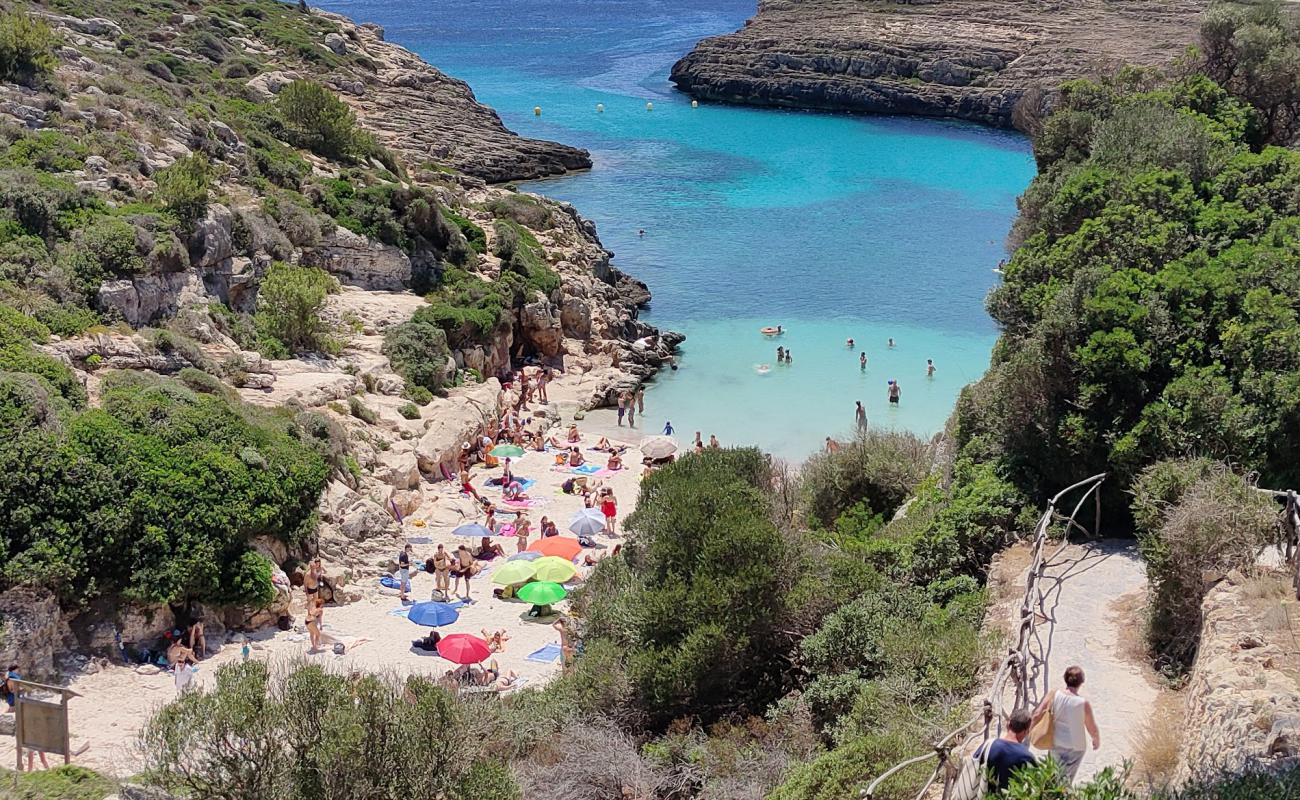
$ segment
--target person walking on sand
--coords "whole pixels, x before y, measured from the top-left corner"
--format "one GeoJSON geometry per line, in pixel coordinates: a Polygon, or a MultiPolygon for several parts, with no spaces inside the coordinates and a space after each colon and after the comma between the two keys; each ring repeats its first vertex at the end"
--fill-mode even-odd
{"type": "Polygon", "coordinates": [[[1099,749],[1101,743],[1099,731],[1090,702],[1078,693],[1085,681],[1084,670],[1078,666],[1069,666],[1064,673],[1064,688],[1050,691],[1034,711],[1032,722],[1036,725],[1043,716],[1050,714],[1051,726],[1051,755],[1059,762],[1066,785],[1072,785],[1087,749],[1088,741],[1090,737],[1093,751],[1099,749]]]}
{"type": "Polygon", "coordinates": [[[901,392],[899,384],[896,380],[890,380],[888,383],[888,402],[893,405],[898,405],[900,401],[900,396],[901,392]]]}
{"type": "Polygon", "coordinates": [[[855,418],[857,427],[861,431],[865,431],[868,426],[867,414],[864,406],[861,401],[856,401],[855,418]]]}

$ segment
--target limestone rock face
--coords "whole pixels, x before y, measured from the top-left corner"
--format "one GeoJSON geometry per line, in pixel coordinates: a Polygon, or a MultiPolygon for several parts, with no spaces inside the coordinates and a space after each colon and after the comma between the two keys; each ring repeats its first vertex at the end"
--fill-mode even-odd
{"type": "Polygon", "coordinates": [[[304,251],[301,262],[308,266],[317,266],[336,276],[341,283],[371,290],[400,290],[409,285],[412,274],[410,258],[401,249],[374,241],[341,227],[336,227],[318,246],[304,251]]]}
{"type": "Polygon", "coordinates": [[[1185,732],[1175,783],[1207,775],[1278,765],[1281,760],[1300,755],[1300,680],[1286,670],[1286,646],[1273,643],[1264,627],[1271,616],[1285,617],[1285,609],[1275,607],[1261,614],[1252,604],[1248,582],[1235,572],[1209,591],[1202,604],[1203,618],[1200,644],[1187,687],[1185,732]]]}
{"type": "Polygon", "coordinates": [[[102,309],[117,312],[129,324],[135,327],[147,325],[162,317],[174,315],[179,308],[191,303],[205,303],[208,297],[202,279],[194,272],[175,272],[146,274],[104,282],[97,293],[97,302],[102,309]]]}
{"type": "Polygon", "coordinates": [[[26,587],[17,587],[0,594],[0,661],[5,669],[11,664],[18,664],[19,673],[32,680],[51,679],[55,672],[55,657],[61,650],[67,631],[57,600],[49,590],[26,587]]]}
{"type": "Polygon", "coordinates": [[[548,300],[542,300],[524,305],[520,313],[522,332],[527,342],[541,355],[549,358],[557,355],[560,351],[563,335],[561,319],[552,303],[548,300]]]}
{"type": "MultiPolygon", "coordinates": [[[[356,112],[360,121],[388,148],[398,153],[411,165],[434,159],[468,175],[494,182],[540,177],[592,166],[587,151],[553,142],[522,138],[507,129],[495,111],[478,103],[468,85],[439,71],[408,50],[385,41],[382,28],[357,24],[341,16],[315,10],[312,12],[337,23],[341,44],[369,59],[375,66],[374,72],[358,71],[353,75],[326,79],[356,112]]],[[[281,87],[260,76],[249,83],[249,90],[267,98],[281,87]]]]}
{"type": "Polygon", "coordinates": [[[696,97],[716,101],[890,114],[955,117],[1003,127],[1017,126],[1017,105],[1046,106],[1062,81],[1089,75],[1117,64],[1168,65],[1196,38],[1199,14],[1209,4],[1203,0],[1137,0],[1120,4],[1093,0],[1064,4],[1033,5],[1002,0],[958,0],[918,3],[862,2],[858,0],[761,0],[758,12],[739,32],[703,40],[672,68],[671,78],[680,89],[696,97]]]}
{"type": "Polygon", "coordinates": [[[499,417],[501,409],[499,405],[500,383],[494,378],[464,392],[460,402],[437,397],[428,408],[430,424],[414,449],[420,471],[439,478],[441,464],[454,472],[454,466],[463,443],[472,439],[487,421],[499,417]]]}
{"type": "Polygon", "coordinates": [[[189,242],[191,265],[195,267],[204,268],[212,267],[233,256],[232,228],[233,224],[233,216],[231,211],[223,205],[214,203],[209,205],[203,218],[196,223],[189,242]]]}

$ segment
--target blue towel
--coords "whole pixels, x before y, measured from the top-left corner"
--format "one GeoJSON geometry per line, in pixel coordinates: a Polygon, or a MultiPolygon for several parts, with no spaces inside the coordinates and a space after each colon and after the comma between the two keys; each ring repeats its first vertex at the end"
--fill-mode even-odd
{"type": "Polygon", "coordinates": [[[395,578],[390,575],[384,575],[379,580],[380,585],[386,588],[395,589],[400,589],[400,584],[395,578]]]}
{"type": "Polygon", "coordinates": [[[562,656],[562,651],[560,645],[556,643],[550,643],[527,656],[525,660],[544,663],[553,663],[562,656]]]}
{"type": "Polygon", "coordinates": [[[585,465],[573,468],[572,467],[572,472],[585,475],[593,475],[603,468],[594,464],[585,464],[585,465]]]}

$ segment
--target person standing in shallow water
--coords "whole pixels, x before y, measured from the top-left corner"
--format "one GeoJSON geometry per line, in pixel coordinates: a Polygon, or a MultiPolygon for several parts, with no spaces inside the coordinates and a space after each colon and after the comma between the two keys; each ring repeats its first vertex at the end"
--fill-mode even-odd
{"type": "Polygon", "coordinates": [[[857,427],[861,431],[865,431],[868,425],[867,414],[864,406],[861,401],[856,401],[855,418],[857,427]]]}
{"type": "Polygon", "coordinates": [[[894,405],[898,405],[900,401],[901,390],[897,380],[890,380],[888,390],[888,402],[894,405]]]}
{"type": "Polygon", "coordinates": [[[860,370],[865,371],[867,367],[868,360],[865,351],[860,353],[859,361],[860,363],[860,370]]]}
{"type": "Polygon", "coordinates": [[[926,373],[927,377],[933,377],[936,370],[932,359],[927,359],[926,366],[926,373]]]}

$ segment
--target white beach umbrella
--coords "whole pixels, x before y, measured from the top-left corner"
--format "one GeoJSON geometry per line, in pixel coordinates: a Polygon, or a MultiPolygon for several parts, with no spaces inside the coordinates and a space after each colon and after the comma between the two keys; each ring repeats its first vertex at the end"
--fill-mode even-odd
{"type": "Polygon", "coordinates": [[[666,458],[676,453],[678,449],[678,444],[674,439],[666,436],[648,437],[642,441],[639,448],[645,457],[656,460],[666,458]]]}

